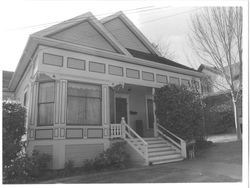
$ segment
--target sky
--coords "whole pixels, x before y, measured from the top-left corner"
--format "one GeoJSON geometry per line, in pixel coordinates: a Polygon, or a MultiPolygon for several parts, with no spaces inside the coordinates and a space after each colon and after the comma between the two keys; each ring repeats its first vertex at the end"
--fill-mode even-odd
{"type": "MultiPolygon", "coordinates": [[[[129,0],[125,1],[118,0],[116,1],[101,0],[97,1],[77,0],[6,0],[1,2],[0,7],[0,19],[1,27],[0,40],[1,60],[2,58],[1,67],[2,70],[14,71],[24,50],[26,43],[30,34],[43,29],[60,22],[90,11],[99,19],[119,11],[123,11],[126,15],[151,42],[158,43],[164,48],[168,42],[169,46],[169,50],[175,54],[175,61],[190,67],[197,68],[197,65],[189,62],[186,57],[192,54],[191,49],[187,41],[187,36],[190,31],[190,16],[199,12],[200,8],[203,4],[195,2],[196,3],[191,3],[177,0],[173,1],[148,0],[134,1],[129,0]]],[[[212,1],[209,2],[212,6],[212,1]]]]}

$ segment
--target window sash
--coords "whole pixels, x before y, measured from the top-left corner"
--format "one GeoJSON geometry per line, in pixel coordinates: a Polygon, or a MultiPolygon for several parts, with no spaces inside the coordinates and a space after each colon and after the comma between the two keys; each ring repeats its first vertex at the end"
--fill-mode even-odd
{"type": "Polygon", "coordinates": [[[102,117],[102,106],[101,91],[101,87],[97,85],[79,83],[75,83],[71,82],[72,83],[68,83],[67,108],[67,125],[101,125],[102,117]],[[73,89],[69,87],[74,86],[75,86],[82,91],[77,91],[77,89],[73,89]]]}
{"type": "Polygon", "coordinates": [[[54,109],[55,91],[55,83],[53,82],[44,82],[39,84],[38,104],[38,126],[53,126],[54,122],[54,109]]]}

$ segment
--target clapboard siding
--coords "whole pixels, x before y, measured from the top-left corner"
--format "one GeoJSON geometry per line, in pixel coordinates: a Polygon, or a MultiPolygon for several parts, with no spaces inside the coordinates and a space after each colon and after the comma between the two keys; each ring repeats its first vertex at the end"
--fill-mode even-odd
{"type": "Polygon", "coordinates": [[[74,144],[72,145],[65,145],[65,162],[69,161],[70,160],[74,161],[75,166],[79,166],[78,167],[82,166],[84,161],[88,159],[93,159],[97,156],[102,152],[104,151],[104,144],[74,144]]]}
{"type": "Polygon", "coordinates": [[[35,150],[39,152],[40,153],[47,154],[51,156],[52,158],[50,162],[48,164],[48,168],[52,168],[53,160],[53,146],[51,145],[38,145],[34,146],[33,150],[35,150]]]}
{"type": "Polygon", "coordinates": [[[74,26],[64,30],[64,31],[59,32],[49,36],[50,37],[54,39],[70,42],[76,44],[92,47],[108,51],[116,52],[114,49],[104,37],[88,22],[86,21],[74,26]]]}
{"type": "Polygon", "coordinates": [[[148,53],[150,53],[149,51],[143,44],[135,35],[123,22],[120,18],[116,18],[106,23],[104,23],[104,25],[107,29],[107,30],[111,32],[116,39],[126,48],[132,49],[148,53]]]}

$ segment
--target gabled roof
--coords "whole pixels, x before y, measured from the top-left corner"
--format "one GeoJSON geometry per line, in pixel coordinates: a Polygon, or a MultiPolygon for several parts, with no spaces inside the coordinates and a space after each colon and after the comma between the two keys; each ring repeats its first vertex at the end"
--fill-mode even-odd
{"type": "Polygon", "coordinates": [[[195,71],[197,70],[191,68],[178,63],[173,61],[160,56],[154,54],[150,54],[134,50],[130,49],[126,49],[131,53],[131,55],[134,57],[147,60],[163,64],[172,66],[185,69],[195,71]]]}
{"type": "MultiPolygon", "coordinates": [[[[112,52],[117,52],[126,55],[130,56],[130,54],[126,51],[124,47],[117,42],[116,40],[96,18],[91,12],[87,12],[87,13],[81,15],[65,21],[33,34],[31,35],[33,36],[45,38],[51,38],[54,40],[62,40],[56,36],[58,36],[61,32],[64,37],[63,41],[71,43],[80,44],[81,46],[81,41],[80,35],[84,36],[86,34],[85,32],[79,33],[74,33],[74,32],[73,28],[78,26],[81,24],[85,23],[90,24],[89,25],[88,27],[92,29],[92,36],[95,31],[95,36],[100,35],[99,38],[99,43],[102,37],[103,38],[102,43],[106,42],[107,43],[103,46],[102,50],[113,51],[111,50],[113,47],[114,51],[112,52]],[[67,30],[71,32],[66,33],[67,30]],[[106,49],[109,48],[108,50],[106,49]]],[[[84,46],[94,47],[92,48],[98,48],[98,45],[88,45],[88,44],[84,46]]],[[[82,39],[84,38],[83,36],[82,39]]]]}
{"type": "MultiPolygon", "coordinates": [[[[141,32],[127,17],[122,11],[120,11],[110,16],[106,17],[102,19],[101,20],[101,21],[104,26],[113,20],[119,18],[127,27],[140,41],[149,51],[150,53],[155,54],[160,56],[160,54],[158,50],[154,48],[150,41],[144,36],[141,32]]],[[[111,33],[113,32],[111,31],[110,31],[111,33]]]]}

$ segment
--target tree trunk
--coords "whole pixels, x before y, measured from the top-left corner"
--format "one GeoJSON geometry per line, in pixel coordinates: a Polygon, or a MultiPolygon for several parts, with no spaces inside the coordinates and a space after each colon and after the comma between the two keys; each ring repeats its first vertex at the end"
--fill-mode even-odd
{"type": "Polygon", "coordinates": [[[239,117],[237,105],[237,103],[233,98],[233,106],[234,112],[235,126],[236,130],[237,140],[241,140],[242,138],[241,132],[241,128],[239,122],[239,117]]]}

